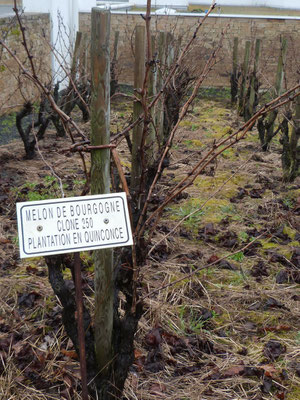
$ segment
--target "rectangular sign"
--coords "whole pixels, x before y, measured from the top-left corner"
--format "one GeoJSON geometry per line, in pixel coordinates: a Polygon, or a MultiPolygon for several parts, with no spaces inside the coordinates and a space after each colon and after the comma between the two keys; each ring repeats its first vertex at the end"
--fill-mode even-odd
{"type": "Polygon", "coordinates": [[[20,258],[43,256],[81,251],[125,246],[133,244],[127,201],[125,193],[109,194],[67,198],[17,203],[17,213],[19,240],[20,258]]]}

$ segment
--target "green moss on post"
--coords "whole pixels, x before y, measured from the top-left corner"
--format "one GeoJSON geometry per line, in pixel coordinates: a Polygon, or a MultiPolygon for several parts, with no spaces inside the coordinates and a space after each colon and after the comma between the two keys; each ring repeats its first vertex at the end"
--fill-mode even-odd
{"type": "MultiPolygon", "coordinates": [[[[92,8],[91,67],[92,88],[91,107],[91,146],[110,144],[110,54],[109,48],[110,28],[110,11],[103,11],[98,8],[92,8]]],[[[95,348],[98,368],[104,375],[111,364],[112,354],[113,305],[114,292],[113,281],[113,254],[112,249],[94,251],[95,279],[95,348]]],[[[99,194],[109,193],[110,189],[110,149],[92,150],[91,163],[91,188],[92,194],[99,194]]]]}

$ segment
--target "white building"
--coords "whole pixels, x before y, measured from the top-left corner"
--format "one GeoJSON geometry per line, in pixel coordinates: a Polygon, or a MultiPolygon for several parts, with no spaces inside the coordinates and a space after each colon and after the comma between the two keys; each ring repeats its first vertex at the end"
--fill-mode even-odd
{"type": "MultiPolygon", "coordinates": [[[[26,13],[50,13],[52,24],[51,40],[57,51],[58,59],[52,55],[52,65],[53,71],[59,71],[59,66],[61,61],[59,53],[67,63],[70,59],[69,49],[66,48],[66,43],[74,43],[75,34],[78,29],[79,22],[78,15],[79,12],[90,12],[92,8],[99,4],[111,3],[111,8],[115,8],[117,1],[124,3],[129,0],[102,1],[92,0],[23,0],[23,7],[26,13]],[[67,29],[60,30],[61,20],[67,29]],[[60,40],[56,39],[60,36],[60,40]]],[[[259,6],[285,8],[296,9],[300,9],[300,0],[216,0],[219,7],[230,5],[235,6],[259,6]]],[[[211,4],[211,0],[152,0],[152,6],[158,8],[164,7],[181,8],[187,8],[189,4],[211,4]]],[[[146,6],[147,0],[130,0],[130,3],[138,7],[146,6]]]]}
{"type": "MultiPolygon", "coordinates": [[[[63,8],[73,6],[76,4],[80,12],[89,12],[92,7],[96,6],[97,0],[23,0],[23,6],[27,12],[48,12],[54,8],[56,3],[63,8]]],[[[300,0],[217,0],[218,6],[249,6],[268,7],[292,9],[300,9],[300,0]]],[[[152,0],[152,6],[156,7],[169,5],[175,7],[186,6],[190,3],[195,4],[204,4],[211,5],[211,0],[152,0]]],[[[131,0],[136,6],[145,6],[147,1],[145,0],[131,0]]],[[[107,3],[125,2],[130,0],[107,0],[107,3]]]]}
{"type": "MultiPolygon", "coordinates": [[[[246,6],[267,7],[293,9],[300,9],[300,0],[217,0],[218,6],[246,6]]],[[[200,1],[202,0],[191,0],[190,3],[197,4],[206,4],[208,5],[212,3],[208,0],[200,1]]]]}

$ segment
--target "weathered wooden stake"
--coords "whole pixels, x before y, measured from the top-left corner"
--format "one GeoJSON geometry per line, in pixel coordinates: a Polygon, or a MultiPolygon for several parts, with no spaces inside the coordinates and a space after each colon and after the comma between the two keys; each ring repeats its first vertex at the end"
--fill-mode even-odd
{"type": "Polygon", "coordinates": [[[168,32],[167,31],[166,46],[166,63],[169,69],[172,65],[174,60],[175,53],[174,46],[174,37],[172,33],[168,32]]]}
{"type": "Polygon", "coordinates": [[[116,92],[118,85],[118,81],[116,71],[117,60],[118,50],[119,35],[119,31],[115,31],[114,40],[113,53],[111,65],[111,95],[112,95],[116,92]]]}
{"type": "MultiPolygon", "coordinates": [[[[163,72],[165,65],[165,58],[166,36],[166,32],[159,32],[158,43],[158,58],[159,62],[157,74],[156,87],[156,92],[159,93],[163,86],[163,72]]],[[[164,95],[162,95],[158,102],[156,106],[156,112],[155,119],[157,130],[158,136],[160,141],[160,145],[162,145],[164,136],[163,134],[164,128],[164,95]]]]}
{"type": "MultiPolygon", "coordinates": [[[[261,124],[258,125],[260,138],[262,146],[262,148],[264,151],[268,150],[270,142],[274,136],[274,126],[278,111],[274,110],[274,111],[270,112],[267,117],[263,125],[261,124]]],[[[281,42],[281,48],[277,68],[276,79],[275,84],[275,88],[273,92],[273,96],[274,98],[280,95],[282,91],[283,82],[285,65],[287,52],[287,39],[283,38],[281,42]]]]}
{"type": "Polygon", "coordinates": [[[71,78],[74,80],[76,77],[77,67],[80,50],[83,36],[82,33],[83,32],[77,31],[76,35],[76,39],[75,43],[74,50],[71,67],[71,78]]]}
{"type": "Polygon", "coordinates": [[[298,96],[295,101],[295,113],[292,119],[293,124],[292,129],[289,136],[289,127],[286,123],[286,129],[283,133],[282,138],[283,149],[282,154],[282,159],[283,177],[284,181],[288,182],[292,182],[296,177],[300,175],[300,147],[299,149],[298,144],[300,137],[300,96],[298,96]]]}
{"type": "Polygon", "coordinates": [[[238,109],[241,116],[244,112],[245,100],[247,84],[247,81],[249,66],[250,49],[251,43],[250,41],[246,41],[245,48],[244,60],[242,70],[242,74],[240,90],[239,101],[238,109]]]}
{"type": "MultiPolygon", "coordinates": [[[[145,142],[146,146],[147,164],[148,164],[152,162],[154,158],[156,137],[155,128],[151,122],[149,125],[148,133],[145,142]]],[[[149,96],[151,102],[153,97],[156,93],[156,84],[157,72],[154,67],[150,71],[149,75],[148,92],[148,98],[149,96]]],[[[152,57],[154,57],[155,51],[155,37],[153,34],[151,37],[151,51],[152,57]]],[[[151,113],[152,121],[155,121],[155,114],[156,110],[155,108],[150,111],[152,112],[151,113]]]]}
{"type": "Polygon", "coordinates": [[[89,45],[89,41],[90,39],[88,33],[84,32],[83,35],[81,42],[80,50],[79,55],[79,68],[81,83],[86,84],[88,80],[88,63],[89,45]]]}
{"type": "Polygon", "coordinates": [[[238,37],[234,37],[233,56],[233,68],[231,76],[231,103],[232,105],[236,104],[237,100],[238,90],[238,37]]]}
{"type": "Polygon", "coordinates": [[[258,94],[259,84],[257,77],[260,53],[261,39],[257,39],[256,41],[255,50],[255,57],[253,71],[251,75],[250,82],[250,89],[249,98],[247,102],[246,108],[244,112],[244,116],[245,120],[246,121],[252,117],[254,113],[254,110],[257,97],[258,94]]]}
{"type": "Polygon", "coordinates": [[[277,69],[275,87],[275,96],[279,96],[281,94],[282,90],[284,74],[285,70],[284,69],[286,60],[287,50],[287,40],[286,38],[282,38],[280,55],[279,57],[277,69]]]}
{"type": "MultiPolygon", "coordinates": [[[[131,183],[130,183],[132,195],[134,200],[138,201],[137,196],[139,193],[141,175],[142,171],[141,145],[143,133],[143,123],[141,122],[133,128],[132,145],[132,154],[131,177],[131,183]]],[[[134,79],[134,84],[135,94],[137,98],[140,98],[140,92],[143,86],[145,71],[145,26],[137,26],[135,36],[135,56],[134,79]]],[[[133,118],[134,122],[142,113],[143,109],[141,102],[137,100],[135,100],[133,108],[133,118]]]]}
{"type": "Polygon", "coordinates": [[[285,180],[292,181],[300,174],[299,168],[300,166],[300,153],[299,149],[298,144],[300,137],[300,96],[298,96],[296,100],[295,111],[295,118],[293,119],[294,125],[292,129],[290,141],[290,145],[291,161],[288,175],[285,180]]]}
{"type": "MultiPolygon", "coordinates": [[[[109,144],[110,140],[110,53],[109,49],[110,29],[110,11],[103,11],[98,8],[93,8],[92,13],[91,36],[91,76],[92,84],[91,107],[91,145],[93,146],[109,144]]],[[[101,372],[105,374],[110,365],[112,354],[113,307],[114,292],[113,281],[113,253],[112,249],[94,251],[95,281],[95,348],[98,367],[101,372]]],[[[109,193],[110,189],[110,149],[100,149],[98,150],[93,150],[91,156],[91,190],[92,194],[102,194],[109,193]]]]}

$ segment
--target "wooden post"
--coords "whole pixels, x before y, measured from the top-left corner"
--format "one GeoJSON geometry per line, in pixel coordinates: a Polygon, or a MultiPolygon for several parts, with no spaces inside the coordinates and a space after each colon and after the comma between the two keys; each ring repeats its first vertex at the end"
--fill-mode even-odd
{"type": "Polygon", "coordinates": [[[170,68],[172,66],[174,59],[175,52],[174,49],[174,36],[169,32],[167,33],[166,44],[166,63],[168,68],[170,68]]]}
{"type": "Polygon", "coordinates": [[[287,39],[283,37],[281,44],[281,49],[278,62],[276,77],[275,88],[275,96],[279,96],[281,94],[283,81],[284,75],[284,69],[286,60],[287,48],[287,39]]]}
{"type": "MultiPolygon", "coordinates": [[[[159,32],[158,43],[158,60],[159,60],[157,76],[156,85],[156,92],[158,93],[162,90],[163,84],[163,72],[165,68],[165,58],[166,36],[166,32],[159,32]]],[[[156,113],[155,120],[158,137],[159,137],[160,145],[162,145],[164,136],[163,134],[164,124],[164,95],[162,94],[156,106],[156,113]]]]}
{"type": "MultiPolygon", "coordinates": [[[[91,145],[93,146],[109,144],[110,140],[110,53],[109,49],[110,29],[110,11],[103,11],[98,8],[93,8],[92,13],[91,36],[91,77],[92,83],[91,106],[91,145]]],[[[105,374],[110,365],[112,357],[113,304],[114,295],[113,272],[113,254],[112,249],[98,250],[94,252],[95,282],[95,347],[98,370],[105,374]]],[[[92,194],[102,194],[109,193],[110,189],[110,149],[100,149],[98,150],[93,150],[91,156],[91,190],[92,194]]]]}
{"type": "Polygon", "coordinates": [[[78,59],[79,57],[82,40],[83,34],[82,36],[82,32],[78,31],[77,30],[76,37],[76,38],[74,50],[72,61],[71,70],[71,74],[70,74],[72,79],[75,80],[76,76],[78,59]]]}
{"type": "Polygon", "coordinates": [[[114,42],[113,51],[113,55],[111,65],[111,95],[112,95],[116,92],[118,85],[118,81],[116,71],[117,60],[118,50],[119,35],[119,31],[115,31],[114,42]]]}
{"type": "MultiPolygon", "coordinates": [[[[286,60],[287,48],[287,39],[283,38],[281,42],[281,46],[277,69],[275,85],[274,93],[273,94],[274,98],[280,95],[282,91],[283,80],[284,76],[284,69],[286,60]]],[[[275,110],[268,114],[265,124],[265,135],[264,142],[261,148],[265,151],[268,150],[270,142],[274,136],[274,128],[275,122],[277,115],[277,111],[275,110]]]]}
{"type": "Polygon", "coordinates": [[[259,62],[260,52],[261,40],[257,38],[255,48],[255,55],[254,66],[252,74],[250,80],[250,92],[247,106],[247,110],[245,110],[244,116],[246,121],[252,117],[254,113],[255,103],[258,94],[257,93],[259,85],[257,77],[258,66],[259,62]]]}
{"type": "Polygon", "coordinates": [[[234,37],[233,56],[233,68],[231,76],[231,103],[232,105],[236,104],[237,100],[238,90],[238,37],[234,37]]]}
{"type": "MultiPolygon", "coordinates": [[[[154,154],[156,150],[155,147],[156,138],[155,129],[153,123],[149,123],[148,131],[145,143],[146,145],[147,165],[151,164],[154,159],[154,154]]],[[[148,97],[150,98],[150,102],[152,101],[153,97],[156,93],[156,84],[157,72],[155,66],[150,70],[149,74],[148,93],[148,97]]],[[[154,57],[155,51],[155,37],[153,34],[151,37],[151,51],[152,57],[154,57]]],[[[156,107],[155,106],[151,111],[152,122],[153,120],[155,124],[155,119],[156,107]]]]}
{"type": "Polygon", "coordinates": [[[88,80],[88,62],[89,46],[89,42],[90,38],[88,34],[89,33],[84,33],[82,39],[80,48],[79,59],[79,67],[80,77],[81,83],[86,84],[87,84],[88,80]]]}
{"type": "MultiPolygon", "coordinates": [[[[291,133],[289,134],[290,129],[289,128],[290,119],[287,121],[282,121],[286,123],[283,130],[282,128],[282,135],[281,139],[282,147],[282,157],[281,155],[283,174],[283,180],[286,182],[292,182],[296,177],[300,175],[300,166],[299,151],[298,142],[300,138],[300,96],[298,96],[295,101],[295,111],[294,116],[292,119],[292,124],[291,133]]],[[[290,115],[283,117],[289,119],[290,115]]]]}
{"type": "MultiPolygon", "coordinates": [[[[137,196],[139,193],[140,185],[140,181],[142,170],[141,145],[143,133],[143,124],[142,122],[133,128],[132,144],[132,154],[131,177],[131,185],[132,196],[135,201],[138,202],[137,196]]],[[[134,78],[134,83],[135,95],[140,98],[139,92],[142,90],[145,74],[145,26],[137,26],[135,36],[135,55],[134,78]]],[[[135,121],[143,112],[143,108],[141,102],[135,99],[133,109],[133,120],[135,121]]]]}
{"type": "Polygon", "coordinates": [[[292,130],[290,140],[290,166],[288,176],[284,177],[287,181],[293,181],[296,177],[300,175],[300,158],[299,151],[298,142],[300,138],[300,96],[296,97],[295,112],[295,116],[293,119],[294,124],[292,130]]]}
{"type": "Polygon", "coordinates": [[[239,111],[239,115],[243,115],[244,111],[245,102],[246,88],[249,65],[250,49],[251,43],[250,41],[246,41],[244,59],[242,71],[242,76],[239,99],[239,105],[238,109],[239,111]]]}

